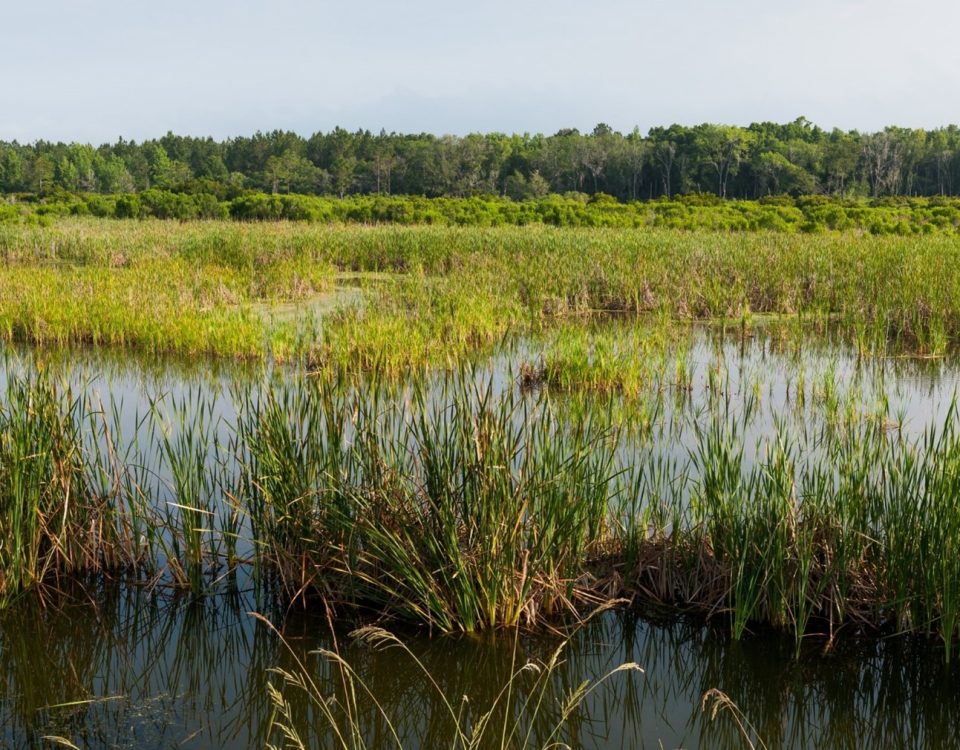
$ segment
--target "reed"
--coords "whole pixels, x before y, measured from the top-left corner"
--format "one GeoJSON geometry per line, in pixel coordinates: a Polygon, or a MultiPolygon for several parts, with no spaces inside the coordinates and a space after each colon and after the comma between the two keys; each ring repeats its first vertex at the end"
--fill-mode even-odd
{"type": "MultiPolygon", "coordinates": [[[[940,355],[952,346],[960,329],[960,246],[952,235],[878,237],[850,232],[823,234],[723,234],[655,229],[516,227],[412,227],[322,226],[284,223],[251,225],[209,221],[177,225],[159,221],[127,222],[64,219],[47,227],[5,226],[2,239],[6,262],[0,270],[0,334],[8,339],[45,343],[90,342],[147,349],[246,357],[313,358],[314,362],[355,368],[447,366],[508,337],[536,333],[573,318],[613,312],[675,320],[723,320],[748,323],[758,316],[793,316],[814,325],[838,327],[867,354],[883,353],[904,342],[924,354],[940,355]],[[363,302],[323,311],[318,325],[303,323],[337,285],[358,285],[363,302]]],[[[575,356],[575,343],[567,343],[568,356],[575,356]]]]}
{"type": "MultiPolygon", "coordinates": [[[[617,675],[642,674],[644,670],[635,662],[626,662],[605,672],[593,681],[585,680],[574,686],[564,686],[562,670],[566,650],[577,634],[576,630],[564,638],[543,661],[524,657],[515,637],[509,672],[503,684],[493,691],[491,700],[476,706],[467,694],[458,700],[445,694],[436,677],[403,640],[383,628],[367,627],[352,632],[354,640],[376,650],[396,649],[408,660],[412,679],[425,684],[447,725],[443,741],[454,750],[477,748],[539,748],[563,746],[571,725],[575,725],[581,706],[592,694],[617,675]]],[[[273,675],[279,684],[268,684],[272,710],[267,730],[269,748],[290,747],[304,749],[329,744],[347,750],[380,746],[385,742],[400,749],[415,738],[399,736],[395,726],[401,717],[391,716],[354,666],[336,649],[325,649],[317,653],[332,669],[329,681],[314,677],[302,661],[296,659],[294,669],[273,668],[273,675]],[[322,726],[314,727],[299,719],[288,697],[294,693],[307,698],[322,726]],[[381,723],[386,727],[382,737],[372,740],[369,724],[381,723]],[[372,721],[364,715],[361,706],[372,703],[377,714],[372,721]],[[271,744],[279,738],[281,745],[271,744]]]]}
{"type": "Polygon", "coordinates": [[[55,584],[60,577],[92,573],[109,568],[136,566],[140,560],[140,546],[132,536],[141,523],[138,509],[119,500],[119,493],[99,490],[92,480],[92,467],[104,465],[104,454],[84,442],[84,433],[91,413],[83,398],[41,373],[8,380],[0,404],[0,603],[36,584],[55,584]]]}
{"type": "Polygon", "coordinates": [[[903,415],[891,421],[888,387],[882,377],[866,388],[827,355],[791,382],[783,407],[770,410],[764,376],[724,360],[722,348],[704,365],[682,344],[650,365],[649,385],[630,398],[573,377],[567,387],[521,387],[518,372],[496,377],[472,364],[399,383],[385,370],[358,375],[341,368],[280,371],[226,394],[199,392],[163,399],[136,419],[138,437],[125,439],[109,411],[59,384],[41,370],[8,368],[0,413],[3,593],[5,597],[68,577],[135,571],[163,584],[203,592],[224,569],[251,558],[261,584],[275,583],[286,601],[323,601],[327,607],[361,619],[374,615],[446,632],[532,626],[577,615],[615,597],[662,602],[727,619],[734,637],[770,626],[802,639],[846,630],[923,633],[943,641],[948,660],[960,635],[956,550],[960,540],[960,432],[956,401],[920,432],[905,429],[903,415]]]}
{"type": "Polygon", "coordinates": [[[358,386],[345,395],[335,380],[314,379],[270,393],[246,409],[240,429],[252,457],[244,473],[248,511],[260,536],[261,550],[284,570],[300,572],[292,579],[295,593],[316,587],[332,601],[379,609],[444,632],[527,624],[575,607],[583,593],[576,584],[583,561],[597,554],[604,533],[608,487],[612,474],[612,456],[603,443],[604,433],[585,420],[572,428],[557,421],[544,402],[532,403],[510,391],[496,395],[492,384],[462,372],[460,377],[443,380],[437,391],[414,384],[400,402],[387,402],[378,386],[358,386]]]}

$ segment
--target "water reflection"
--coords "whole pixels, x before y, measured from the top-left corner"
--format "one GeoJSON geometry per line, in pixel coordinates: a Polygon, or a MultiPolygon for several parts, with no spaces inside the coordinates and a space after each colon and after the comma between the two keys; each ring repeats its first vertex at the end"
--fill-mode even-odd
{"type": "MultiPolygon", "coordinates": [[[[546,707],[529,727],[532,747],[545,740],[557,721],[556,705],[584,679],[596,679],[626,660],[641,663],[646,674],[618,675],[597,690],[574,715],[560,738],[574,748],[743,747],[735,724],[723,714],[713,723],[700,709],[701,696],[712,687],[725,691],[741,708],[770,748],[957,747],[960,737],[954,710],[960,699],[960,669],[944,663],[940,648],[923,639],[842,640],[826,652],[824,641],[811,641],[799,659],[793,659],[793,642],[758,634],[737,643],[695,621],[645,619],[634,612],[604,614],[573,636],[547,693],[546,707]]],[[[263,747],[270,709],[266,687],[272,665],[294,670],[296,662],[277,637],[247,614],[254,603],[244,594],[219,595],[198,600],[166,598],[139,587],[105,586],[92,598],[78,599],[56,610],[43,607],[35,598],[25,597],[0,616],[0,743],[11,748],[48,747],[43,736],[62,736],[83,748],[263,747]]],[[[547,659],[559,643],[556,636],[501,633],[489,637],[431,639],[408,633],[404,639],[457,709],[464,695],[474,718],[491,703],[519,662],[547,659]]],[[[406,747],[423,748],[447,745],[452,723],[439,695],[399,649],[380,651],[355,643],[338,631],[340,649],[381,704],[406,747]]],[[[341,684],[331,664],[310,651],[334,645],[323,618],[298,612],[273,612],[290,646],[326,694],[338,693],[341,684]]],[[[304,693],[286,690],[303,737],[314,747],[327,747],[334,738],[304,693]]],[[[371,701],[360,699],[359,722],[370,747],[391,747],[389,728],[371,701]]],[[[517,717],[534,677],[522,678],[504,709],[517,717]]]]}
{"type": "MultiPolygon", "coordinates": [[[[267,688],[271,666],[294,669],[299,658],[329,695],[343,689],[331,665],[311,651],[333,647],[327,622],[319,616],[269,607],[240,585],[232,592],[196,599],[138,587],[93,582],[52,608],[27,595],[0,615],[0,746],[15,748],[50,747],[44,736],[63,736],[82,748],[263,747],[271,710],[267,688]],[[281,628],[294,653],[247,613],[264,610],[281,628]]],[[[757,634],[737,643],[697,621],[665,620],[623,612],[604,615],[574,636],[552,681],[545,708],[528,727],[534,742],[546,740],[557,719],[555,705],[584,679],[597,679],[626,660],[640,663],[645,675],[619,675],[593,693],[558,738],[574,748],[743,747],[742,737],[727,715],[711,722],[699,707],[704,692],[716,687],[733,698],[770,748],[959,747],[960,672],[935,642],[910,637],[868,641],[842,636],[830,647],[812,638],[796,659],[793,640],[757,634]]],[[[798,424],[808,420],[827,381],[870,406],[883,398],[886,415],[905,414],[905,430],[916,433],[940,415],[960,383],[956,361],[900,357],[864,359],[830,340],[724,336],[714,329],[702,329],[689,347],[691,390],[666,392],[661,419],[671,440],[649,449],[684,456],[692,438],[690,427],[709,407],[718,381],[740,407],[754,393],[761,403],[749,439],[773,430],[774,419],[789,413],[798,424]],[[808,406],[796,411],[802,371],[808,406]],[[723,371],[723,381],[711,380],[711,371],[723,371]]],[[[0,369],[0,389],[9,369],[42,363],[119,405],[124,436],[148,443],[139,419],[159,393],[171,400],[217,398],[217,424],[234,421],[230,389],[278,375],[270,367],[129,357],[80,350],[72,353],[24,352],[0,369]]],[[[547,659],[560,642],[553,636],[498,634],[481,638],[431,639],[409,633],[405,639],[457,710],[464,695],[474,720],[492,702],[519,662],[547,659]]],[[[406,748],[447,746],[452,724],[441,697],[399,650],[380,652],[351,643],[343,631],[336,641],[391,718],[406,748]]],[[[306,694],[286,690],[298,726],[312,747],[330,746],[331,732],[306,694]]],[[[484,365],[498,388],[515,387],[507,366],[536,353],[530,342],[515,345],[484,365]]],[[[390,746],[390,728],[368,699],[357,706],[360,724],[371,748],[390,746]]],[[[500,711],[518,715],[531,683],[525,679],[500,711]]],[[[152,467],[157,498],[166,474],[152,467]]]]}

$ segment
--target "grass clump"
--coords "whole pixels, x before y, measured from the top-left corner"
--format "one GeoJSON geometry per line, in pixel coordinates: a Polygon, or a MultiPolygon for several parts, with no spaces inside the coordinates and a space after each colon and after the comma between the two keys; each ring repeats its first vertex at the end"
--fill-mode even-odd
{"type": "MultiPolygon", "coordinates": [[[[922,431],[911,431],[903,415],[891,420],[887,383],[879,376],[871,393],[828,357],[821,372],[800,367],[777,402],[763,375],[774,363],[766,343],[755,344],[756,361],[748,367],[743,334],[734,346],[707,351],[680,346],[651,365],[651,381],[627,399],[619,388],[590,386],[591,362],[561,389],[550,383],[525,389],[513,372],[464,367],[398,382],[388,372],[357,375],[344,368],[282,371],[223,393],[169,396],[135,419],[135,435],[124,443],[112,425],[119,422],[37,374],[8,374],[0,456],[4,591],[15,592],[61,577],[133,568],[160,582],[202,593],[216,576],[250,558],[261,584],[273,584],[284,601],[316,602],[349,616],[394,619],[437,632],[473,632],[559,621],[617,597],[666,603],[728,620],[735,638],[759,627],[773,627],[801,639],[845,630],[922,633],[943,640],[949,659],[960,634],[957,555],[960,442],[956,404],[948,404],[922,431]],[[727,367],[723,351],[740,350],[740,367],[727,367]]],[[[634,346],[623,334],[610,333],[612,345],[634,346]]]]}
{"type": "Polygon", "coordinates": [[[131,536],[137,520],[136,510],[121,507],[116,494],[100,491],[92,480],[91,464],[104,458],[85,443],[84,421],[88,412],[82,400],[41,374],[31,377],[8,379],[0,406],[0,603],[32,587],[55,584],[61,576],[84,575],[119,566],[134,566],[139,562],[140,546],[131,536]]]}
{"type": "Polygon", "coordinates": [[[586,560],[601,554],[613,460],[602,433],[587,420],[571,429],[555,420],[544,406],[507,393],[495,396],[491,384],[468,385],[470,378],[458,378],[432,394],[416,386],[401,405],[385,406],[377,394],[364,389],[349,397],[338,396],[324,381],[306,383],[306,388],[270,394],[244,415],[239,430],[252,455],[246,478],[251,517],[257,520],[262,551],[285,571],[294,591],[317,589],[330,601],[379,610],[447,633],[528,624],[581,607],[595,593],[577,582],[586,560]]]}

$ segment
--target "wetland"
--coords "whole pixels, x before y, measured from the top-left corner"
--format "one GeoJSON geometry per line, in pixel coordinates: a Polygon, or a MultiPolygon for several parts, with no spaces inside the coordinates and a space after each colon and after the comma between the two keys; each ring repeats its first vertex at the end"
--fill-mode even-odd
{"type": "Polygon", "coordinates": [[[12,746],[144,747],[367,746],[540,747],[559,741],[574,747],[747,747],[951,746],[958,741],[950,717],[958,686],[955,648],[960,625],[960,440],[957,414],[960,247],[951,236],[891,237],[532,228],[364,227],[63,220],[50,226],[1,226],[0,330],[6,342],[0,381],[0,600],[3,742],[12,746]]]}

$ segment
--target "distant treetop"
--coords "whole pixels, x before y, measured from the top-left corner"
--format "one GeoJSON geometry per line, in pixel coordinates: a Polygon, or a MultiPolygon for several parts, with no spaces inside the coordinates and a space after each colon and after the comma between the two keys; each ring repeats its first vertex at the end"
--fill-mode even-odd
{"type": "Polygon", "coordinates": [[[720,197],[754,199],[769,195],[908,196],[957,195],[960,191],[960,129],[953,125],[929,131],[890,127],[876,133],[822,129],[802,116],[787,124],[755,123],[747,127],[709,124],[652,128],[645,137],[637,129],[625,135],[600,122],[589,134],[565,128],[552,135],[471,134],[463,137],[344,130],[339,128],[305,138],[293,132],[275,131],[219,141],[171,134],[141,143],[123,140],[98,146],[38,141],[28,145],[0,141],[0,192],[46,195],[55,192],[122,194],[158,188],[176,192],[207,192],[223,200],[251,191],[343,196],[356,194],[448,196],[500,195],[520,199],[565,192],[603,193],[625,201],[695,193],[713,193],[720,197]]]}

